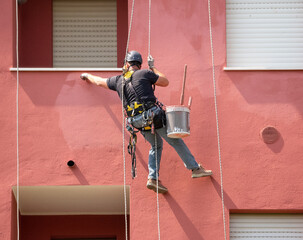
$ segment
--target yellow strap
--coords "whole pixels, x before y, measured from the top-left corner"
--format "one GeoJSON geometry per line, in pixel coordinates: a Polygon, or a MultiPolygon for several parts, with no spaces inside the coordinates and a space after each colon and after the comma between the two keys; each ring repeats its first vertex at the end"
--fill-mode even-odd
{"type": "Polygon", "coordinates": [[[134,108],[135,109],[136,109],[143,105],[144,104],[139,104],[136,102],[135,101],[134,108]]]}
{"type": "MultiPolygon", "coordinates": [[[[131,111],[138,108],[142,106],[144,104],[139,104],[136,102],[134,102],[134,107],[132,108],[131,106],[127,105],[127,111],[131,111]]],[[[139,111],[139,113],[141,112],[143,111],[139,111]]]]}
{"type": "Polygon", "coordinates": [[[127,107],[127,112],[134,110],[132,109],[134,108],[131,108],[128,104],[127,107]]]}
{"type": "Polygon", "coordinates": [[[134,72],[135,71],[129,71],[124,74],[124,78],[127,79],[131,78],[131,77],[134,72]]]}

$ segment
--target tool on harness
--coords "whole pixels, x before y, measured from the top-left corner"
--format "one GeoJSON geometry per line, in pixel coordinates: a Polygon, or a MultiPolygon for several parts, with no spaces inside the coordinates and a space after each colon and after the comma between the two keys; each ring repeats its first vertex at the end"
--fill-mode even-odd
{"type": "Polygon", "coordinates": [[[131,133],[128,146],[128,152],[131,156],[132,164],[132,169],[131,171],[133,180],[136,176],[136,155],[135,153],[136,149],[137,137],[136,133],[139,131],[135,131],[131,126],[127,125],[127,130],[131,133]]]}
{"type": "MultiPolygon", "coordinates": [[[[132,167],[131,172],[133,180],[135,178],[137,173],[136,170],[136,149],[137,137],[136,133],[139,132],[135,130],[134,127],[129,124],[127,120],[126,123],[126,128],[130,133],[130,135],[128,147],[128,153],[130,154],[132,163],[132,167]]],[[[131,115],[133,116],[135,112],[134,111],[134,110],[139,108],[140,107],[142,108],[142,104],[134,103],[133,107],[130,107],[128,104],[125,108],[125,104],[123,102],[126,115],[126,119],[128,119],[128,116],[131,115]]],[[[132,73],[133,75],[134,71],[125,71],[123,75],[124,79],[124,83],[132,78],[132,73]]],[[[142,112],[144,110],[140,111],[142,112]]]]}

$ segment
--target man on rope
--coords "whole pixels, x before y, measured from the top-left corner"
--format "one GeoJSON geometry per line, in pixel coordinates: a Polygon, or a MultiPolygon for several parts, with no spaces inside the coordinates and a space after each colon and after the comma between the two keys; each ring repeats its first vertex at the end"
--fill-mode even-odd
{"type": "MultiPolygon", "coordinates": [[[[163,144],[162,138],[174,148],[184,163],[185,167],[192,171],[192,178],[204,177],[212,175],[212,171],[204,169],[201,165],[197,163],[194,157],[184,142],[181,138],[171,138],[167,137],[167,130],[165,124],[165,113],[162,109],[162,104],[157,99],[154,94],[154,85],[162,87],[167,87],[169,82],[165,75],[155,68],[153,58],[149,55],[148,62],[149,69],[141,69],[142,63],[142,57],[140,53],[136,51],[130,51],[127,54],[123,68],[123,74],[108,78],[104,78],[86,73],[81,74],[81,79],[110,90],[117,91],[119,96],[123,101],[124,108],[127,114],[129,127],[138,129],[146,140],[150,143],[151,147],[149,153],[148,164],[149,172],[147,184],[147,188],[157,192],[157,176],[159,176],[160,161],[162,156],[163,144]]],[[[169,190],[158,180],[158,193],[165,193],[169,190]]]]}

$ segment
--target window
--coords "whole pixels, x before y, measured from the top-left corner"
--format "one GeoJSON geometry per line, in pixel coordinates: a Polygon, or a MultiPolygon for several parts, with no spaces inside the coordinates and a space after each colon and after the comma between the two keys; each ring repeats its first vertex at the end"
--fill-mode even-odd
{"type": "Polygon", "coordinates": [[[299,0],[292,1],[280,0],[268,0],[264,1],[254,0],[226,0],[226,38],[227,68],[260,69],[303,69],[303,1],[299,0]]]}
{"type": "Polygon", "coordinates": [[[258,239],[281,239],[285,240],[292,239],[303,239],[303,214],[230,214],[230,240],[237,239],[245,240],[258,239]]]}
{"type": "Polygon", "coordinates": [[[124,57],[127,37],[128,20],[128,5],[127,1],[121,0],[31,0],[19,5],[19,51],[20,67],[77,68],[116,68],[122,66],[124,57]]]}
{"type": "Polygon", "coordinates": [[[116,2],[112,0],[53,0],[53,67],[117,67],[117,27],[116,2]]]}

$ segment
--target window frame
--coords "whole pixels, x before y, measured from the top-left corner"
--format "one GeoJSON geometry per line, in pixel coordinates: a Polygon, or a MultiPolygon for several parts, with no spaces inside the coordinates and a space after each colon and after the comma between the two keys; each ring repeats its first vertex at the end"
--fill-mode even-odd
{"type": "MultiPolygon", "coordinates": [[[[228,12],[228,4],[232,2],[232,0],[231,1],[227,0],[226,3],[226,12],[225,10],[226,16],[226,41],[225,45],[226,47],[226,56],[225,65],[223,69],[226,71],[235,71],[233,70],[240,71],[249,71],[253,70],[262,71],[266,70],[267,71],[288,71],[299,70],[303,70],[303,63],[301,67],[300,64],[301,64],[299,61],[299,66],[293,66],[295,67],[287,66],[286,67],[280,66],[269,66],[272,64],[263,64],[263,66],[253,66],[253,64],[250,65],[252,66],[236,66],[232,64],[230,66],[229,62],[230,60],[228,50],[229,39],[228,37],[229,31],[231,26],[227,26],[229,25],[228,12]]],[[[275,2],[279,2],[280,1],[271,0],[271,4],[275,4],[275,2]]],[[[280,56],[276,59],[281,59],[282,57],[280,56]]],[[[298,21],[299,23],[300,19],[303,20],[300,17],[298,21]]],[[[271,54],[266,55],[269,57],[270,55],[271,54]]],[[[283,8],[280,9],[284,9],[284,4],[283,6],[283,8]]],[[[300,15],[302,15],[301,12],[300,15]]]]}
{"type": "Polygon", "coordinates": [[[53,58],[52,54],[53,50],[52,39],[52,0],[47,0],[43,1],[39,0],[31,0],[23,4],[19,4],[18,9],[19,41],[19,66],[17,70],[17,59],[16,48],[13,48],[13,65],[10,69],[10,71],[115,71],[121,71],[124,60],[128,30],[128,2],[123,0],[116,0],[117,10],[117,67],[106,68],[102,67],[98,68],[84,67],[69,67],[67,68],[63,67],[57,68],[53,67],[53,58]],[[34,10],[36,14],[31,14],[34,10]],[[36,44],[39,39],[40,43],[36,44]],[[45,5],[38,5],[42,3],[45,5]]]}

